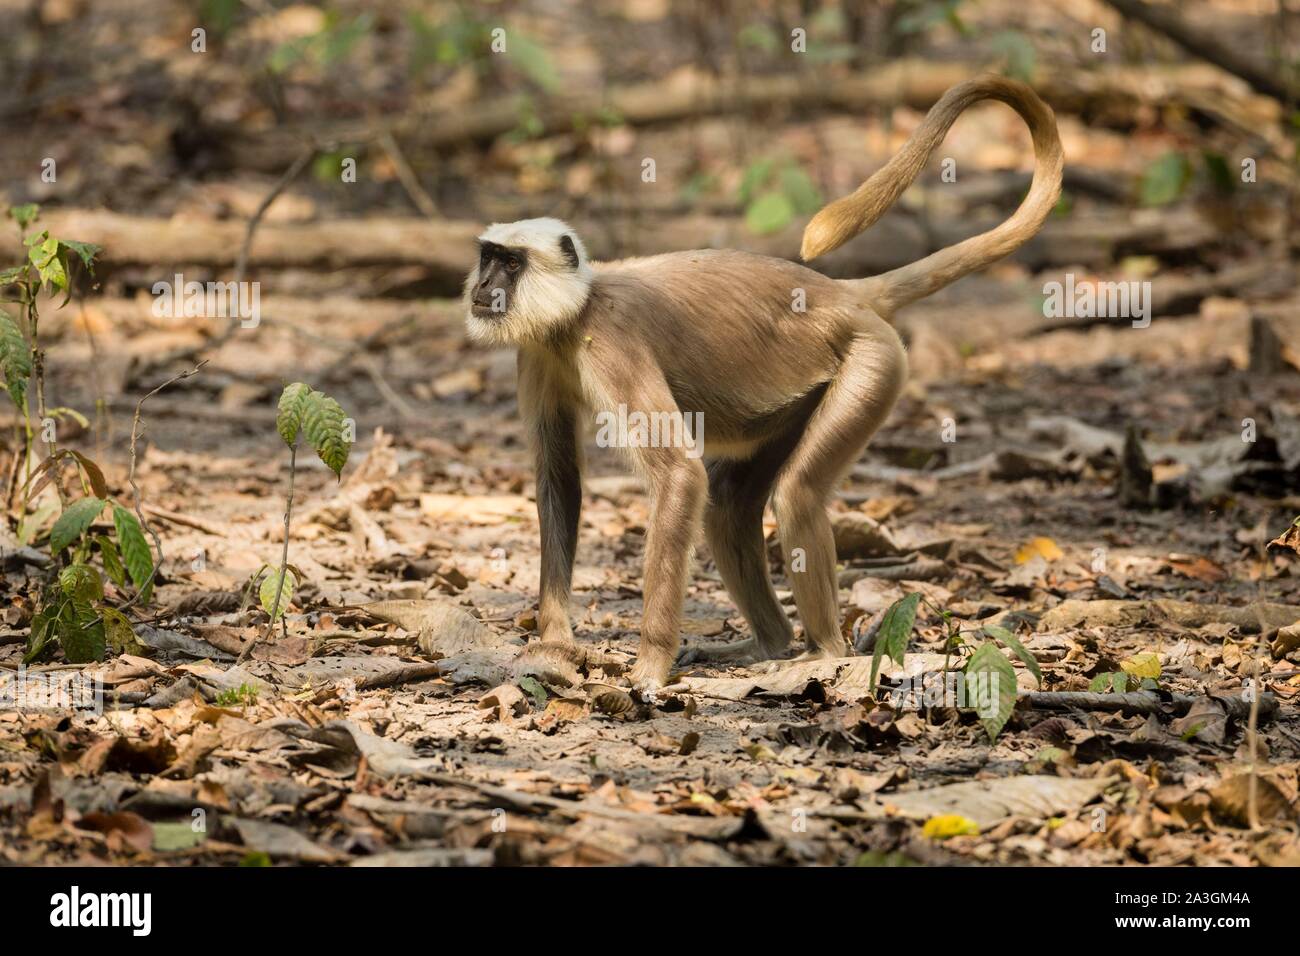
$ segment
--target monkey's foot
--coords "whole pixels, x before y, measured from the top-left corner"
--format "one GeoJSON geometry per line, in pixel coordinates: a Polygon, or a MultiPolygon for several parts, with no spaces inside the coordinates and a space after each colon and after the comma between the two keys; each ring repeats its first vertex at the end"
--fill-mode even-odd
{"type": "Polygon", "coordinates": [[[714,662],[748,664],[772,659],[773,655],[763,648],[753,637],[738,641],[728,642],[716,642],[694,645],[683,649],[678,658],[679,666],[695,663],[714,662]]]}
{"type": "Polygon", "coordinates": [[[661,665],[643,660],[638,660],[629,673],[628,679],[632,687],[641,693],[644,697],[653,698],[667,684],[670,672],[670,664],[666,662],[661,665]]]}

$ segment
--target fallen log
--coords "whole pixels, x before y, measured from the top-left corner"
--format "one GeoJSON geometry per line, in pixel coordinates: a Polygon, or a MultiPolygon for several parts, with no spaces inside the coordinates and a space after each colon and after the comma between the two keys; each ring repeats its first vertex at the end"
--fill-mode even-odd
{"type": "MultiPolygon", "coordinates": [[[[384,135],[398,137],[409,153],[487,143],[519,128],[521,116],[527,115],[532,129],[542,136],[570,132],[597,117],[612,116],[631,126],[648,126],[698,117],[783,110],[804,115],[819,111],[838,111],[853,115],[901,105],[927,111],[948,88],[981,72],[985,68],[975,63],[943,63],[912,58],[884,63],[870,72],[823,79],[807,73],[747,77],[740,84],[703,74],[676,83],[650,82],[607,89],[577,89],[538,99],[519,94],[476,103],[452,113],[442,104],[417,102],[403,116],[377,120],[361,118],[324,122],[317,120],[256,130],[233,130],[233,155],[239,155],[241,167],[277,173],[291,163],[304,142],[316,138],[342,143],[379,143],[384,135]]],[[[1225,113],[1238,126],[1260,132],[1276,125],[1282,114],[1280,104],[1270,98],[1241,93],[1219,70],[1196,64],[1189,66],[1110,67],[1105,71],[1042,71],[1033,85],[1056,111],[1079,113],[1109,121],[1134,123],[1145,106],[1178,104],[1225,113]]]]}
{"type": "MultiPolygon", "coordinates": [[[[475,239],[485,224],[475,221],[379,217],[302,223],[262,223],[251,243],[249,275],[292,269],[334,271],[347,268],[408,266],[422,269],[436,294],[456,296],[475,259],[475,239]]],[[[52,210],[42,216],[41,224],[54,235],[103,245],[98,272],[130,267],[147,270],[147,281],[172,280],[174,270],[200,270],[185,279],[211,279],[234,268],[247,227],[242,221],[130,216],[106,211],[52,210]]],[[[1189,210],[1171,212],[1151,221],[1122,212],[1054,220],[1012,257],[1032,269],[1066,265],[1101,266],[1111,264],[1119,253],[1181,252],[1219,242],[1218,234],[1189,210]]],[[[655,223],[653,228],[608,229],[578,218],[573,224],[597,260],[702,248],[731,248],[800,262],[801,221],[772,235],[753,235],[745,226],[743,218],[697,215],[655,223]],[[626,237],[615,245],[610,234],[626,237]]],[[[817,261],[816,269],[834,277],[859,277],[897,268],[980,231],[992,222],[967,222],[931,229],[906,212],[892,211],[856,239],[817,261]]],[[[15,237],[0,231],[0,260],[17,260],[24,254],[15,237]]]]}
{"type": "MultiPolygon", "coordinates": [[[[1185,715],[1196,702],[1206,699],[1203,695],[1176,694],[1162,695],[1154,691],[1138,691],[1125,693],[1076,692],[1022,692],[1018,699],[1035,709],[1052,710],[1122,711],[1125,716],[1154,714],[1161,715],[1185,715]]],[[[1249,718],[1252,702],[1243,695],[1222,696],[1212,695],[1214,700],[1223,705],[1226,715],[1232,719],[1243,720],[1249,718]]],[[[1271,718],[1278,710],[1278,700],[1272,692],[1264,692],[1259,695],[1259,717],[1271,718]]]]}
{"type": "MultiPolygon", "coordinates": [[[[1104,0],[1112,7],[1126,17],[1137,21],[1165,35],[1189,53],[1243,79],[1259,92],[1290,106],[1300,94],[1300,86],[1288,81],[1284,75],[1275,74],[1261,66],[1266,61],[1260,56],[1242,54],[1226,45],[1215,36],[1205,32],[1188,23],[1177,11],[1176,6],[1154,6],[1141,0],[1104,0]]],[[[1270,24],[1265,30],[1273,30],[1270,24]]]]}

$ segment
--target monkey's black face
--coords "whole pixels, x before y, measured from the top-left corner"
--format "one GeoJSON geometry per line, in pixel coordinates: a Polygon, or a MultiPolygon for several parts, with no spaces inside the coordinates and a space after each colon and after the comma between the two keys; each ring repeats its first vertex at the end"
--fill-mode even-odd
{"type": "Polygon", "coordinates": [[[472,294],[472,312],[475,317],[485,319],[504,317],[509,310],[514,296],[516,284],[527,268],[527,250],[484,241],[480,243],[479,277],[472,294]]]}

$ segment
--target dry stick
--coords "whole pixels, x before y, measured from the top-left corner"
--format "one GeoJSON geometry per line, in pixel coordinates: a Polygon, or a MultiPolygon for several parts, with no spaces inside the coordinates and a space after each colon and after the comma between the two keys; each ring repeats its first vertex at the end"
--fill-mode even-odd
{"type": "MultiPolygon", "coordinates": [[[[262,636],[263,641],[268,640],[273,632],[277,619],[287,567],[290,527],[296,467],[297,443],[291,445],[290,480],[284,522],[284,539],[281,564],[278,577],[276,591],[270,612],[270,619],[262,636]]],[[[235,666],[242,664],[247,658],[257,640],[256,636],[250,637],[235,662],[235,666]]]]}
{"type": "Polygon", "coordinates": [[[134,596],[118,609],[124,611],[139,602],[149,590],[161,568],[164,558],[160,537],[156,531],[146,520],[142,507],[142,496],[135,478],[137,459],[136,449],[143,405],[148,399],[176,382],[190,377],[196,374],[207,364],[207,360],[202,360],[194,368],[174,376],[151,390],[138,401],[134,412],[129,451],[128,483],[132,489],[135,513],[141,525],[150,536],[157,552],[157,559],[145,584],[139,588],[134,596]]]}
{"type": "Polygon", "coordinates": [[[425,217],[438,218],[439,212],[433,199],[422,187],[399,147],[391,131],[385,131],[379,134],[379,142],[389,156],[401,184],[416,207],[425,217]]]}
{"type": "MultiPolygon", "coordinates": [[[[243,241],[236,261],[234,279],[236,288],[242,285],[255,232],[266,212],[275,200],[321,152],[332,147],[312,143],[303,150],[263,199],[248,221],[243,241]]],[[[217,336],[197,346],[186,346],[172,351],[146,364],[133,374],[137,377],[154,368],[162,367],[183,359],[190,360],[204,352],[216,352],[231,338],[240,321],[238,315],[231,315],[226,326],[217,336]]]]}

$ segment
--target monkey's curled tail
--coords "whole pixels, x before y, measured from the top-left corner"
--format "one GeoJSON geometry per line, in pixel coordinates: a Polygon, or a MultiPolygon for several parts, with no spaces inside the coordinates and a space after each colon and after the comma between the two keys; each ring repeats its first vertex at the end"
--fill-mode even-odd
{"type": "Polygon", "coordinates": [[[1031,190],[1013,215],[994,229],[952,245],[915,262],[880,275],[854,281],[867,301],[887,319],[894,311],[1010,254],[1032,237],[1057,203],[1062,183],[1063,155],[1053,112],[1028,85],[989,73],[950,88],[928,113],[924,121],[896,155],[852,194],[827,205],[810,221],[803,234],[801,255],[805,262],[833,250],[871,226],[912,183],[960,114],[974,102],[995,98],[1013,108],[1026,121],[1033,139],[1035,166],[1031,190]]]}

